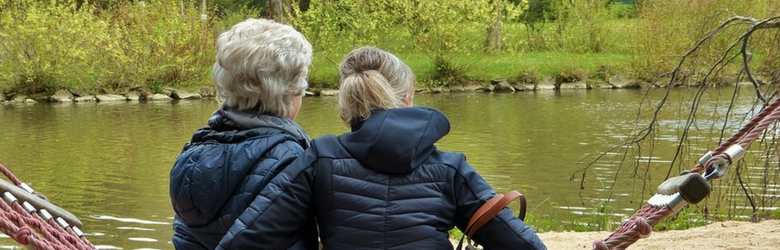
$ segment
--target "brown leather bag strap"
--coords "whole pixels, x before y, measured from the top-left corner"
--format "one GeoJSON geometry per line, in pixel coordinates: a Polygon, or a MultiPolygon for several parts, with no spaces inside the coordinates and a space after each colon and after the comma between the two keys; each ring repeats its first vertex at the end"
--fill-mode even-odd
{"type": "MultiPolygon", "coordinates": [[[[521,203],[521,207],[518,216],[521,220],[524,220],[526,212],[526,199],[522,194],[515,190],[512,190],[505,195],[499,194],[489,200],[476,211],[470,220],[468,225],[463,235],[468,237],[468,245],[472,245],[471,239],[474,233],[492,219],[504,208],[512,201],[519,198],[521,203]]],[[[458,247],[459,250],[462,243],[462,237],[458,247]]]]}
{"type": "MultiPolygon", "coordinates": [[[[475,222],[485,215],[488,211],[490,209],[495,206],[504,195],[502,194],[498,194],[490,199],[485,203],[481,206],[478,209],[472,216],[469,221],[466,228],[463,232],[463,234],[455,250],[462,250],[463,242],[464,238],[468,235],[470,235],[470,233],[473,229],[475,222]]],[[[470,244],[470,238],[469,240],[469,246],[470,244]]]]}
{"type": "Polygon", "coordinates": [[[497,195],[490,199],[484,204],[474,213],[469,222],[467,226],[466,231],[464,231],[464,234],[468,232],[474,231],[475,229],[473,228],[476,222],[481,218],[485,216],[485,214],[489,212],[488,210],[495,206],[501,199],[505,195],[501,194],[497,194],[497,195]]]}

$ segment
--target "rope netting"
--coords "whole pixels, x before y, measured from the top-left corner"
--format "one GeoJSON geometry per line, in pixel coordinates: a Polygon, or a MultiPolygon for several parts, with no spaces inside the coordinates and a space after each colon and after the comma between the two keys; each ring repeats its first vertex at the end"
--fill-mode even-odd
{"type": "MultiPolygon", "coordinates": [[[[760,136],[768,127],[780,118],[780,97],[769,105],[732,136],[712,151],[704,155],[693,169],[682,174],[699,174],[707,181],[719,178],[725,175],[731,164],[739,160],[744,154],[744,150],[760,136]]],[[[710,190],[708,188],[701,198],[695,201],[685,200],[680,194],[683,190],[678,187],[674,194],[656,194],[636,213],[629,219],[625,220],[618,229],[606,238],[594,241],[592,250],[599,250],[625,249],[639,239],[649,236],[654,226],[667,216],[675,213],[688,204],[694,204],[706,197],[710,190]],[[664,201],[659,204],[659,200],[664,201]]]]}
{"type": "Polygon", "coordinates": [[[63,250],[72,249],[87,250],[96,249],[84,236],[83,232],[75,225],[70,225],[65,218],[59,216],[61,209],[46,201],[43,196],[35,192],[27,185],[22,182],[4,166],[0,163],[0,170],[14,185],[3,185],[2,195],[4,202],[0,202],[0,227],[4,233],[20,244],[29,249],[54,250],[63,250]],[[32,204],[47,204],[37,208],[32,204]]]}

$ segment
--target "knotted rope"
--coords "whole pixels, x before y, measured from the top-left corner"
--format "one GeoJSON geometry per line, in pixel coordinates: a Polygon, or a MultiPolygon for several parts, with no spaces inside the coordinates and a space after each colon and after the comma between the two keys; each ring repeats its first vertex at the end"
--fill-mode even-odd
{"type": "MultiPolygon", "coordinates": [[[[596,240],[593,244],[593,250],[600,250],[625,249],[640,238],[648,237],[654,227],[665,217],[678,211],[688,203],[697,203],[709,194],[709,189],[704,193],[694,194],[702,191],[694,190],[692,195],[688,192],[687,196],[701,196],[691,200],[685,199],[684,191],[678,186],[674,194],[657,194],[649,200],[647,204],[629,219],[623,222],[619,228],[605,239],[596,240]],[[658,201],[669,201],[659,203],[658,201]]],[[[695,167],[685,174],[702,175],[706,181],[719,178],[725,175],[732,163],[738,161],[744,154],[744,149],[757,139],[769,126],[780,118],[780,97],[765,108],[737,132],[714,150],[706,154],[699,161],[695,167]]]]}
{"type": "MultiPolygon", "coordinates": [[[[3,190],[2,196],[5,202],[0,202],[0,228],[2,232],[9,236],[20,244],[32,249],[53,250],[66,250],[70,249],[87,250],[96,249],[85,237],[83,233],[77,227],[69,225],[63,217],[58,217],[52,216],[46,208],[36,208],[30,203],[41,203],[41,201],[26,201],[16,197],[10,190],[3,190]]],[[[28,192],[34,195],[32,199],[46,199],[39,194],[34,192],[30,187],[22,182],[4,166],[0,163],[0,170],[15,186],[20,188],[15,192],[28,192]]]]}

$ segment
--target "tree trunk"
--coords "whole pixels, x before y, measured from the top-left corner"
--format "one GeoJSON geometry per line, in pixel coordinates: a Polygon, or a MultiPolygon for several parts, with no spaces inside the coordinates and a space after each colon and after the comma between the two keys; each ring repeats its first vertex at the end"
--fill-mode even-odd
{"type": "Polygon", "coordinates": [[[284,5],[283,0],[269,0],[265,3],[267,3],[267,18],[270,19],[275,20],[275,21],[280,23],[284,23],[286,14],[285,16],[284,5]]]}
{"type": "Polygon", "coordinates": [[[485,42],[485,50],[489,52],[494,51],[498,51],[502,50],[501,38],[502,26],[503,7],[504,3],[503,0],[495,0],[493,12],[495,13],[495,19],[492,25],[488,29],[487,38],[485,42]]]}

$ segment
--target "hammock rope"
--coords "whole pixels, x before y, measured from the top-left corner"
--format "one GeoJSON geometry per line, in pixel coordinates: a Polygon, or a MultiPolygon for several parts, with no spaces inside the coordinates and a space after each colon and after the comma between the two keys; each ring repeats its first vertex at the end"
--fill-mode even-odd
{"type": "Polygon", "coordinates": [[[723,177],[731,165],[739,160],[744,156],[745,150],[750,144],[759,138],[766,129],[780,118],[780,97],[769,105],[732,136],[714,150],[709,152],[702,157],[694,168],[689,171],[683,172],[682,176],[671,178],[659,186],[658,193],[648,200],[648,204],[644,206],[629,219],[625,220],[617,230],[604,239],[594,241],[592,250],[620,250],[625,249],[638,240],[649,236],[654,226],[667,216],[677,212],[688,204],[695,204],[704,199],[710,192],[709,185],[705,182],[723,177]],[[689,182],[669,188],[667,182],[675,182],[674,178],[681,178],[688,174],[695,175],[704,181],[706,186],[705,190],[695,185],[697,181],[691,181],[694,185],[689,182]],[[666,190],[674,190],[673,194],[660,192],[662,187],[666,190]],[[693,199],[685,199],[693,196],[693,199]]]}
{"type": "MultiPolygon", "coordinates": [[[[16,192],[27,192],[33,195],[31,199],[42,199],[40,200],[26,200],[22,197],[17,198],[11,190],[3,190],[2,197],[5,202],[0,202],[0,230],[18,243],[30,249],[51,250],[67,250],[71,249],[86,250],[96,249],[93,244],[86,239],[83,232],[75,225],[71,225],[64,218],[51,214],[49,210],[55,211],[54,207],[36,207],[32,204],[47,204],[54,205],[47,202],[45,197],[33,191],[31,187],[21,181],[0,163],[0,170],[20,191],[16,192]]],[[[57,210],[62,209],[55,206],[57,210]]]]}

